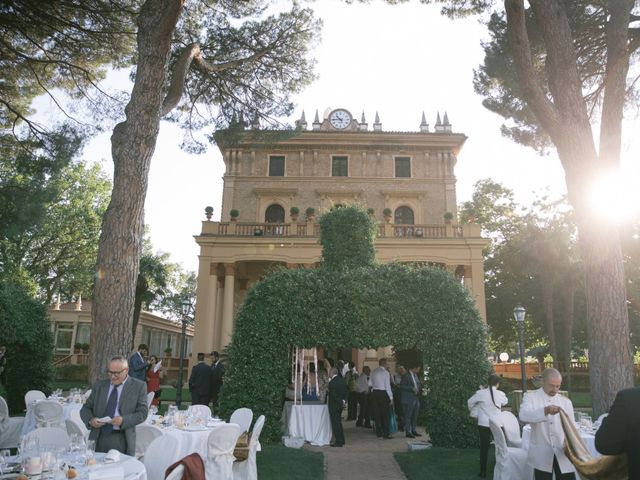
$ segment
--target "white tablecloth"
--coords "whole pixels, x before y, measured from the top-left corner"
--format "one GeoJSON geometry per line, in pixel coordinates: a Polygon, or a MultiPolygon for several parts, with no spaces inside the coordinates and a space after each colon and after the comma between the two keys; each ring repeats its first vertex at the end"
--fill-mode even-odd
{"type": "MultiPolygon", "coordinates": [[[[27,407],[25,418],[22,430],[22,434],[23,436],[32,431],[36,429],[36,420],[33,406],[36,404],[32,404],[27,407]]],[[[66,430],[65,424],[65,420],[69,418],[71,411],[76,410],[80,410],[83,404],[81,403],[70,402],[70,403],[62,403],[63,411],[63,417],[60,426],[66,430]]]]}
{"type": "MultiPolygon", "coordinates": [[[[170,435],[177,439],[179,452],[180,454],[179,458],[183,458],[192,453],[199,453],[204,460],[208,457],[207,450],[207,443],[209,435],[216,425],[204,429],[197,427],[186,427],[183,429],[179,429],[175,427],[162,428],[162,433],[165,435],[170,435]]],[[[219,425],[223,425],[225,422],[220,421],[219,425]]]]}
{"type": "MultiPolygon", "coordinates": [[[[595,445],[595,437],[593,434],[580,431],[580,435],[586,446],[591,454],[593,458],[599,457],[601,454],[596,450],[595,445]]],[[[522,438],[522,447],[527,451],[530,443],[531,426],[526,424],[523,429],[522,438]]]]}
{"type": "Polygon", "coordinates": [[[283,420],[285,432],[292,437],[302,437],[313,446],[324,446],[330,443],[332,432],[328,408],[326,404],[314,403],[306,403],[295,405],[291,402],[285,402],[283,409],[283,420]]]}

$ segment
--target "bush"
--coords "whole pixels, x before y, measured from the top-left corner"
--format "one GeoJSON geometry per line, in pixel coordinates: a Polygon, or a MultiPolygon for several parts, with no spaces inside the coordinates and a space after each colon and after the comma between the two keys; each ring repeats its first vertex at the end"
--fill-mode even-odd
{"type": "Polygon", "coordinates": [[[392,210],[389,208],[384,208],[383,211],[383,215],[386,217],[392,216],[392,210]]]}
{"type": "Polygon", "coordinates": [[[240,215],[239,210],[235,209],[231,209],[230,212],[230,217],[232,218],[236,218],[240,215]]]}
{"type": "Polygon", "coordinates": [[[45,307],[29,293],[27,285],[4,278],[0,285],[0,332],[2,332],[2,344],[7,347],[7,388],[8,396],[7,401],[10,411],[14,413],[22,412],[25,408],[24,396],[27,391],[35,389],[40,390],[47,394],[51,393],[51,385],[53,378],[52,360],[53,356],[53,341],[50,326],[45,307]]]}
{"type": "Polygon", "coordinates": [[[293,215],[298,215],[300,211],[298,207],[293,206],[293,207],[290,208],[290,214],[293,215]]]}
{"type": "Polygon", "coordinates": [[[88,365],[66,365],[55,368],[55,381],[63,381],[82,382],[85,384],[89,384],[88,365]]]}
{"type": "Polygon", "coordinates": [[[313,207],[308,207],[305,212],[306,216],[311,216],[315,215],[315,208],[313,207]]]}

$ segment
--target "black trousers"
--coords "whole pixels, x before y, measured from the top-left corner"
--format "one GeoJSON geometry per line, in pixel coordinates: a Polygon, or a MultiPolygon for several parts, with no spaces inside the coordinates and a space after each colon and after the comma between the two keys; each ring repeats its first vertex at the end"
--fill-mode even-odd
{"type": "Polygon", "coordinates": [[[487,466],[488,452],[491,439],[491,432],[489,427],[479,426],[478,427],[479,432],[480,444],[480,474],[486,474],[487,470],[487,466]]]}
{"type": "Polygon", "coordinates": [[[357,416],[357,412],[358,396],[357,392],[353,391],[348,391],[348,403],[347,416],[347,420],[356,420],[357,416]]]}
{"type": "Polygon", "coordinates": [[[362,393],[357,393],[357,397],[359,410],[356,425],[361,426],[369,427],[370,425],[371,418],[369,402],[369,394],[365,392],[360,392],[362,393]]]}
{"type": "Polygon", "coordinates": [[[341,421],[341,417],[342,409],[335,408],[329,405],[329,412],[332,429],[336,445],[345,445],[345,440],[344,433],[341,421]]]}
{"type": "Polygon", "coordinates": [[[373,390],[370,398],[373,400],[374,416],[375,426],[377,435],[386,437],[390,435],[390,400],[386,390],[373,390]]]}
{"type": "MultiPolygon", "coordinates": [[[[553,472],[555,472],[555,480],[575,480],[575,473],[573,472],[565,473],[563,474],[560,469],[556,456],[554,454],[553,465],[553,472]]],[[[534,480],[553,480],[552,472],[547,472],[536,469],[534,469],[534,480]]]]}
{"type": "Polygon", "coordinates": [[[191,394],[192,398],[191,405],[208,405],[210,401],[210,396],[208,395],[202,395],[194,392],[191,394]]]}

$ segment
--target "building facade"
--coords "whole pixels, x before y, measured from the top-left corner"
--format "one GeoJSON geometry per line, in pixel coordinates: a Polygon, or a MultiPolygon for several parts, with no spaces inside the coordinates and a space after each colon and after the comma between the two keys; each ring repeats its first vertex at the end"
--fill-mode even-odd
{"type": "MultiPolygon", "coordinates": [[[[215,137],[225,163],[221,221],[210,221],[210,210],[196,241],[200,247],[194,343],[194,351],[222,350],[230,341],[233,330],[235,312],[242,303],[248,289],[275,265],[283,265],[289,268],[313,268],[320,259],[319,230],[315,217],[333,206],[357,203],[368,209],[378,223],[378,233],[375,245],[377,260],[382,263],[393,261],[438,265],[450,271],[470,290],[482,317],[486,319],[482,251],[486,244],[477,225],[458,225],[455,213],[457,209],[455,167],[457,156],[466,139],[465,135],[453,132],[446,114],[441,122],[439,114],[434,131],[430,131],[423,114],[419,132],[383,132],[377,112],[373,128],[369,128],[363,115],[359,122],[345,109],[334,109],[320,118],[317,112],[310,129],[303,114],[294,131],[266,131],[256,128],[219,132],[215,137]]],[[[367,358],[377,352],[360,352],[357,359],[367,358]]]]}

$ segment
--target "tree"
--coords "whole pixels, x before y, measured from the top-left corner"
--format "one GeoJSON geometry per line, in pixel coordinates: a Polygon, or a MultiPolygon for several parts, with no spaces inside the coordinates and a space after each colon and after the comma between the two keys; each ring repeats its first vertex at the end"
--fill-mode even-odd
{"type": "MultiPolygon", "coordinates": [[[[568,197],[575,211],[587,293],[587,325],[589,338],[590,380],[595,415],[607,411],[619,389],[634,385],[624,271],[618,226],[612,221],[593,221],[589,205],[589,194],[593,182],[619,166],[624,102],[634,90],[636,80],[628,73],[631,60],[640,46],[640,29],[629,27],[639,20],[637,0],[591,1],[530,0],[530,9],[525,9],[524,0],[504,0],[503,28],[493,29],[499,33],[485,48],[487,58],[484,71],[493,82],[487,83],[488,101],[503,107],[499,113],[520,125],[530,125],[529,136],[523,136],[524,143],[540,143],[540,131],[546,135],[555,147],[566,174],[568,197]],[[518,79],[492,74],[489,61],[495,60],[499,51],[512,64],[518,79]],[[600,129],[597,147],[593,137],[592,122],[600,129]]],[[[483,0],[448,0],[447,14],[476,13],[488,10],[493,2],[483,0]]],[[[500,27],[501,22],[494,16],[493,27],[500,27]]]]}

